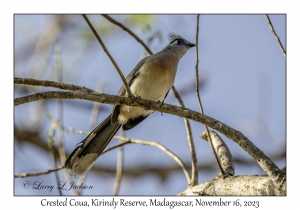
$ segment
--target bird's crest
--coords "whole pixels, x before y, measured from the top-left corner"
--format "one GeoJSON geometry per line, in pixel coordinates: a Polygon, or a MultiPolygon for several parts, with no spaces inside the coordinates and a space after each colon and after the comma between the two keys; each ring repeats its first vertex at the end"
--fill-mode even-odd
{"type": "Polygon", "coordinates": [[[171,32],[170,34],[169,32],[169,39],[170,43],[177,39],[179,39],[186,40],[184,38],[179,35],[175,33],[171,32]]]}

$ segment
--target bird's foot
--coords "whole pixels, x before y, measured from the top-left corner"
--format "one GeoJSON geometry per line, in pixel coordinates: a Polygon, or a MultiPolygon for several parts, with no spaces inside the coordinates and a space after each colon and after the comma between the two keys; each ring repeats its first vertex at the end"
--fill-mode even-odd
{"type": "Polygon", "coordinates": [[[133,97],[133,100],[134,102],[140,99],[142,97],[139,95],[137,95],[133,97]]]}
{"type": "MultiPolygon", "coordinates": [[[[159,101],[161,100],[157,101],[157,102],[159,105],[160,108],[164,102],[165,101],[159,101]]],[[[161,116],[163,116],[163,112],[161,112],[161,116]]]]}

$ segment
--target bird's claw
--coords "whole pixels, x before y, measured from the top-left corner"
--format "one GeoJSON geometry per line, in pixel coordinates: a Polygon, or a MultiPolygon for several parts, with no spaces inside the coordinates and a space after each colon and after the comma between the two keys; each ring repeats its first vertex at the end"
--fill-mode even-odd
{"type": "Polygon", "coordinates": [[[139,95],[137,95],[133,97],[133,100],[134,102],[141,98],[141,96],[139,95]]]}
{"type": "MultiPolygon", "coordinates": [[[[160,100],[156,102],[160,104],[159,107],[161,107],[164,101],[161,102],[160,100]]],[[[161,116],[163,116],[163,112],[161,112],[161,116]]]]}

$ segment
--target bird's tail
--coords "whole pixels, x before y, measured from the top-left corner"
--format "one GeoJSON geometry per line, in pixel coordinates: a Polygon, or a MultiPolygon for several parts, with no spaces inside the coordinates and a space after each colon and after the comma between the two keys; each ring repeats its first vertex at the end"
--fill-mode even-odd
{"type": "Polygon", "coordinates": [[[119,124],[117,120],[113,123],[111,121],[111,115],[110,115],[100,124],[81,142],[80,142],[78,146],[72,153],[68,158],[65,163],[65,168],[70,169],[73,175],[78,176],[84,175],[91,168],[95,161],[98,157],[103,151],[106,147],[112,138],[119,129],[121,125],[119,124]]]}

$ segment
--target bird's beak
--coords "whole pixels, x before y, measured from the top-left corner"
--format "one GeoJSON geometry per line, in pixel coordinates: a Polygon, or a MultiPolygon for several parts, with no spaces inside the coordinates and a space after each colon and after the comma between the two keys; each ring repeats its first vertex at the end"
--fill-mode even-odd
{"type": "Polygon", "coordinates": [[[189,43],[188,45],[191,49],[191,47],[194,47],[197,46],[193,43],[189,43]]]}

